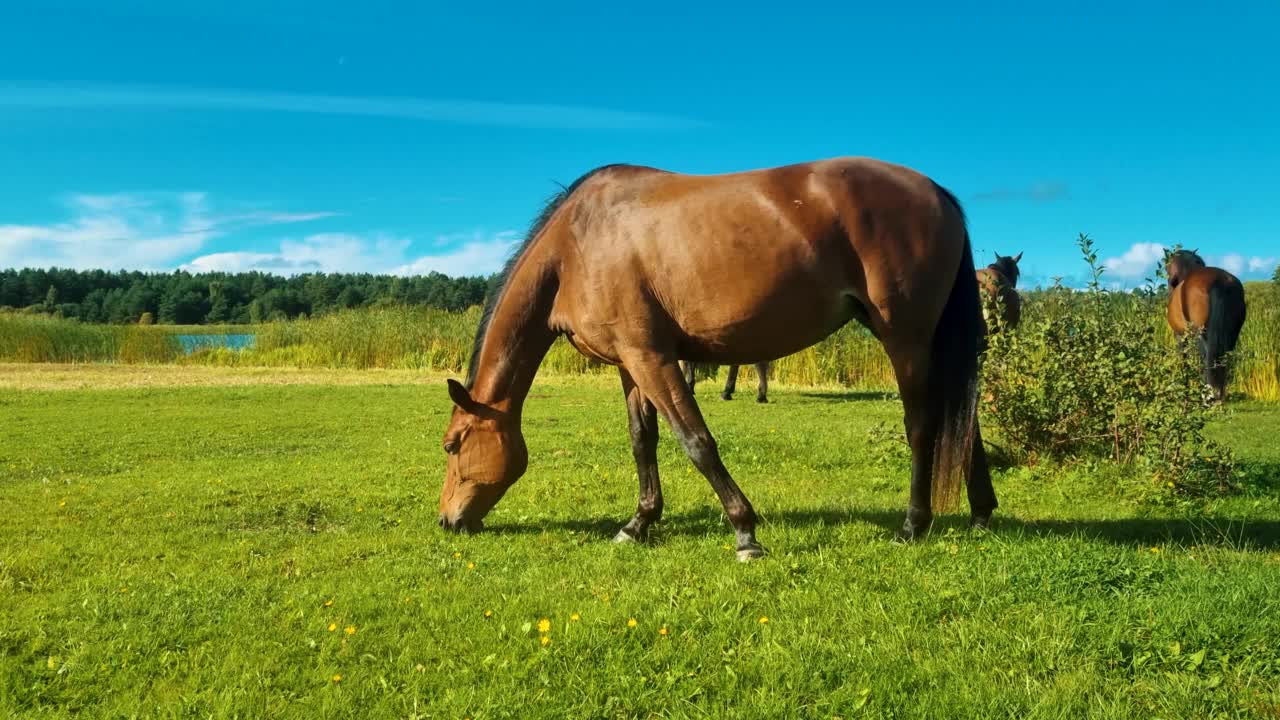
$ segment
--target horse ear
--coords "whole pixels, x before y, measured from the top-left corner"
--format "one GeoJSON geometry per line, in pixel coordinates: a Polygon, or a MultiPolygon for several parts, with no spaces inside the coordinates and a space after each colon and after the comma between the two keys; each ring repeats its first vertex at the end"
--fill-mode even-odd
{"type": "Polygon", "coordinates": [[[447,382],[449,394],[455,405],[467,412],[473,412],[476,404],[469,392],[462,384],[451,378],[447,382]]]}
{"type": "Polygon", "coordinates": [[[1015,265],[1019,262],[1023,255],[1023,252],[1019,252],[1018,255],[1013,258],[1015,265]]]}
{"type": "Polygon", "coordinates": [[[1000,260],[1000,256],[999,256],[998,252],[994,251],[993,250],[993,254],[997,262],[1000,260]]]}

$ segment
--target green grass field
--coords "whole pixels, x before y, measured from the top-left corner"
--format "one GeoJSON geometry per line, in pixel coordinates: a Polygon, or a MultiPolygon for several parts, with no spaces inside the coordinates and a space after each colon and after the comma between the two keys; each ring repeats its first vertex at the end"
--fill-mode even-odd
{"type": "Polygon", "coordinates": [[[633,511],[637,492],[620,387],[610,376],[548,377],[536,382],[525,413],[532,465],[475,536],[445,535],[435,524],[444,457],[439,446],[449,407],[441,375],[331,371],[329,375],[211,368],[76,368],[51,381],[48,366],[5,365],[0,377],[0,717],[584,718],[589,717],[1184,718],[1280,716],[1280,405],[1248,402],[1221,411],[1211,430],[1270,484],[1216,503],[1199,519],[1173,518],[1134,503],[1134,476],[1104,465],[1009,467],[995,471],[1002,506],[993,532],[970,534],[960,514],[943,516],[929,539],[909,546],[889,542],[906,503],[906,455],[874,430],[901,428],[900,404],[884,394],[777,385],[766,407],[750,402],[751,378],[733,403],[719,401],[708,382],[698,392],[727,464],[764,518],[759,537],[771,555],[753,564],[734,563],[730,532],[711,491],[664,430],[660,456],[668,509],[649,546],[614,546],[609,538],[633,511]]]}

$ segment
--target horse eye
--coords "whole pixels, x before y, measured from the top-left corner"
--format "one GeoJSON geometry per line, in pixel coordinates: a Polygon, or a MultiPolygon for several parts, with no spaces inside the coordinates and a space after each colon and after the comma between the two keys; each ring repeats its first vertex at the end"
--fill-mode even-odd
{"type": "Polygon", "coordinates": [[[453,454],[457,453],[460,444],[458,438],[451,438],[445,442],[443,446],[446,453],[449,454],[453,454]]]}

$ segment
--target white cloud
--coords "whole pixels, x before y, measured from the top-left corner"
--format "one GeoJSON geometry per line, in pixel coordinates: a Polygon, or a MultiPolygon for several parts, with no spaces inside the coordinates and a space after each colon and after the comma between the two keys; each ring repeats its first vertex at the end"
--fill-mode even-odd
{"type": "Polygon", "coordinates": [[[1269,273],[1274,271],[1280,261],[1277,257],[1272,256],[1266,257],[1261,257],[1255,256],[1248,259],[1248,272],[1254,272],[1269,273]]]}
{"type": "Polygon", "coordinates": [[[1163,245],[1156,243],[1134,243],[1122,256],[1105,259],[1103,264],[1108,274],[1121,278],[1132,279],[1141,279],[1154,272],[1158,263],[1162,262],[1165,250],[1163,245]]]}
{"type": "Polygon", "coordinates": [[[441,254],[421,256],[409,263],[393,270],[395,274],[410,275],[425,274],[437,272],[452,276],[467,275],[487,275],[501,270],[506,261],[516,249],[520,242],[514,230],[498,234],[487,240],[475,239],[454,250],[441,254]]]}
{"type": "Polygon", "coordinates": [[[1208,264],[1215,264],[1220,267],[1237,276],[1244,274],[1246,263],[1246,259],[1241,255],[1237,253],[1230,253],[1220,258],[1216,263],[1211,262],[1208,264]]]}
{"type": "Polygon", "coordinates": [[[48,225],[0,225],[0,267],[47,267],[157,270],[171,268],[182,259],[200,251],[212,239],[237,229],[258,226],[301,222],[328,217],[333,213],[296,213],[258,212],[218,215],[211,210],[207,194],[199,192],[178,193],[122,193],[102,195],[77,194],[69,196],[65,201],[72,219],[48,225]]]}
{"type": "Polygon", "coordinates": [[[407,275],[427,274],[433,271],[453,276],[485,275],[498,271],[520,241],[514,231],[504,231],[491,236],[480,234],[441,236],[433,246],[462,243],[459,247],[436,254],[411,257],[409,251],[411,241],[379,234],[368,238],[353,234],[331,233],[312,235],[299,240],[283,240],[277,253],[227,252],[204,255],[181,266],[191,272],[223,271],[238,272],[254,270],[286,275],[313,272],[360,272],[407,275]]]}
{"type": "MultiPolygon", "coordinates": [[[[1107,258],[1104,262],[1108,275],[1117,278],[1125,284],[1148,277],[1152,277],[1157,265],[1163,261],[1164,246],[1158,243],[1135,243],[1122,256],[1107,258]]],[[[1269,276],[1274,270],[1278,261],[1276,257],[1247,256],[1237,252],[1230,252],[1220,255],[1203,255],[1208,266],[1220,267],[1237,276],[1250,279],[1269,276]]]]}

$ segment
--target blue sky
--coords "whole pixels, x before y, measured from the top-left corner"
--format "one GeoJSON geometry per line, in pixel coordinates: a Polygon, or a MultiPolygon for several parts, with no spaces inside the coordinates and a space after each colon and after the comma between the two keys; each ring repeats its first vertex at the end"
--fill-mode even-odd
{"type": "Polygon", "coordinates": [[[119,0],[110,3],[45,0],[0,9],[0,259],[0,265],[110,268],[485,273],[497,269],[547,195],[597,164],[631,162],[696,173],[724,172],[840,155],[868,155],[913,166],[952,189],[966,204],[978,259],[1024,251],[1024,278],[1082,275],[1074,240],[1079,231],[1094,236],[1114,281],[1131,284],[1150,274],[1161,247],[1181,242],[1247,278],[1270,276],[1280,254],[1280,96],[1280,56],[1273,47],[1280,12],[1270,4],[1069,3],[1038,10],[1025,3],[849,3],[834,7],[686,3],[542,3],[514,6],[456,3],[199,2],[119,0]]]}

